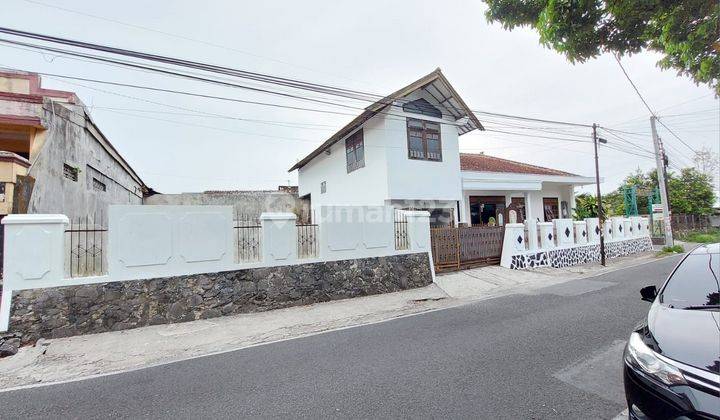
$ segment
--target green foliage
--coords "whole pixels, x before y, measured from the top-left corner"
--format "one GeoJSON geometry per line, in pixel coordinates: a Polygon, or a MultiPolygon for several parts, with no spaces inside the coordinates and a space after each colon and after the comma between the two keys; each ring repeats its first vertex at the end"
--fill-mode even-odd
{"type": "Polygon", "coordinates": [[[680,245],[674,245],[672,246],[667,246],[663,247],[661,252],[658,254],[661,255],[666,254],[681,253],[685,252],[684,248],[680,245]]]}
{"type": "Polygon", "coordinates": [[[686,242],[697,243],[716,243],[720,242],[720,229],[713,229],[706,232],[692,231],[683,234],[679,236],[679,239],[686,242]]]}
{"type": "Polygon", "coordinates": [[[684,168],[679,177],[673,174],[669,174],[668,179],[669,196],[671,211],[677,214],[711,214],[714,201],[714,194],[710,178],[706,175],[693,168],[684,168]]]}
{"type": "Polygon", "coordinates": [[[720,71],[720,52],[712,47],[720,27],[720,2],[709,0],[682,0],[672,1],[650,0],[482,0],[490,6],[485,15],[490,22],[498,22],[506,29],[511,30],[517,27],[531,27],[537,30],[540,36],[540,43],[563,54],[572,62],[583,62],[604,53],[633,54],[648,49],[661,53],[663,57],[657,64],[663,68],[676,70],[681,74],[692,77],[696,83],[705,83],[715,88],[720,94],[718,82],[720,71]]]}
{"type": "MultiPolygon", "coordinates": [[[[591,194],[583,193],[576,196],[575,201],[576,206],[573,210],[573,216],[575,220],[581,221],[587,218],[598,217],[598,211],[597,200],[596,196],[591,194]]],[[[603,199],[603,208],[606,209],[607,205],[603,199]]]]}
{"type": "MultiPolygon", "coordinates": [[[[668,182],[670,205],[671,211],[676,214],[696,214],[700,215],[711,214],[715,198],[710,177],[694,168],[684,168],[679,175],[672,172],[668,172],[668,182]]],[[[624,199],[622,191],[624,186],[636,186],[639,191],[649,192],[657,187],[657,176],[654,170],[643,174],[639,169],[627,176],[620,187],[616,191],[603,195],[603,207],[608,216],[619,216],[624,215],[624,199]]],[[[638,193],[637,201],[640,213],[646,212],[648,199],[646,193],[638,193]]]]}

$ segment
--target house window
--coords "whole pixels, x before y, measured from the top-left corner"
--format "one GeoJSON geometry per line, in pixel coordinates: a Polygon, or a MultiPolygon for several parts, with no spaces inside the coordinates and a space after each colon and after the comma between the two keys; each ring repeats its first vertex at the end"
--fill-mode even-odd
{"type": "Polygon", "coordinates": [[[64,177],[71,180],[72,181],[77,182],[78,180],[78,175],[79,171],[78,168],[71,166],[67,164],[63,164],[63,173],[64,177]]]}
{"type": "Polygon", "coordinates": [[[320,185],[320,193],[322,194],[326,193],[326,181],[322,181],[320,185]]]}
{"type": "Polygon", "coordinates": [[[442,153],[440,133],[440,124],[438,123],[414,119],[407,119],[408,145],[408,155],[410,159],[437,161],[442,161],[442,153]]]}
{"type": "Polygon", "coordinates": [[[345,140],[346,150],[347,173],[349,173],[365,166],[364,157],[364,149],[363,130],[361,129],[349,137],[345,140]]]}
{"type": "Polygon", "coordinates": [[[106,185],[102,182],[95,178],[93,178],[93,189],[96,191],[106,191],[106,185]]]}

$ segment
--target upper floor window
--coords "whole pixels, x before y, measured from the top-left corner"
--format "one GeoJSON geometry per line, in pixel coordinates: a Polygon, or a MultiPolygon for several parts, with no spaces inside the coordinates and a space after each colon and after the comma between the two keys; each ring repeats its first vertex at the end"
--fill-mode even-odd
{"type": "Polygon", "coordinates": [[[106,191],[106,187],[105,183],[102,182],[96,178],[93,178],[93,180],[92,185],[94,190],[99,191],[106,191]]]}
{"type": "Polygon", "coordinates": [[[64,177],[71,180],[76,182],[78,181],[78,177],[79,169],[70,165],[64,163],[63,168],[63,173],[64,177]]]}
{"type": "Polygon", "coordinates": [[[326,193],[327,189],[326,181],[322,181],[320,185],[320,193],[322,194],[326,193]]]}
{"type": "Polygon", "coordinates": [[[440,131],[440,124],[435,122],[426,121],[414,119],[407,119],[408,145],[408,155],[410,159],[428,160],[435,161],[442,161],[442,153],[440,131]]]}
{"type": "Polygon", "coordinates": [[[346,154],[347,172],[349,173],[365,166],[364,157],[364,149],[363,130],[361,129],[345,140],[346,150],[346,154]]]}

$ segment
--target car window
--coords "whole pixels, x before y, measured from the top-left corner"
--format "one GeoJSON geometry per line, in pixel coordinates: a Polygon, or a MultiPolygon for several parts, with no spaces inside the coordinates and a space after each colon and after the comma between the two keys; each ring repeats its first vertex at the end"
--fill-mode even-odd
{"type": "Polygon", "coordinates": [[[694,306],[720,305],[720,287],[718,279],[719,261],[719,254],[691,254],[679,265],[663,289],[661,298],[663,304],[677,308],[682,308],[694,306]]]}

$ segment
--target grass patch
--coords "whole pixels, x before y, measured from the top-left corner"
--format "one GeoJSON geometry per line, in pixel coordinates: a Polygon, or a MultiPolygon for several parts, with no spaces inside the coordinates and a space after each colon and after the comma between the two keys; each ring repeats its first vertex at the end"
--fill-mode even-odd
{"type": "Polygon", "coordinates": [[[695,243],[715,243],[720,242],[720,229],[712,229],[705,232],[697,231],[693,231],[682,234],[679,239],[683,241],[695,243]]]}
{"type": "Polygon", "coordinates": [[[673,246],[666,246],[662,248],[662,250],[657,253],[656,256],[659,257],[680,253],[684,253],[685,251],[682,245],[675,245],[673,246]]]}

